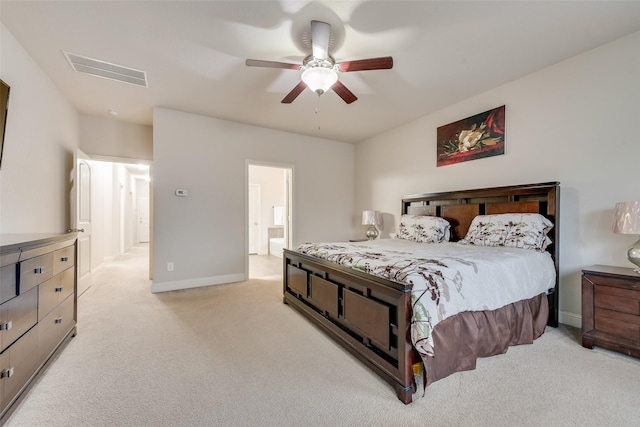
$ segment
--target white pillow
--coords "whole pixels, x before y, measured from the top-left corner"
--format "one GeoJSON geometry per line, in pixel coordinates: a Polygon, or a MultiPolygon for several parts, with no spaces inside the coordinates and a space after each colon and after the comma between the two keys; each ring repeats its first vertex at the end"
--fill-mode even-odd
{"type": "Polygon", "coordinates": [[[479,215],[474,218],[464,239],[460,240],[459,243],[481,246],[496,246],[513,247],[543,251],[552,241],[546,236],[553,226],[552,222],[540,214],[530,213],[532,214],[511,214],[479,215]]]}
{"type": "Polygon", "coordinates": [[[401,217],[399,226],[397,231],[396,238],[422,243],[440,243],[449,239],[449,234],[450,226],[449,222],[442,218],[433,216],[425,216],[404,214],[401,217]]]}

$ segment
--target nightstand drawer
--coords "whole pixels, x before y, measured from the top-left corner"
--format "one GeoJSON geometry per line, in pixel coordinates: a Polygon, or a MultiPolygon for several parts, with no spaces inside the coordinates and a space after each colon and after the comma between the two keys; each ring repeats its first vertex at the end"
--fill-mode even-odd
{"type": "Polygon", "coordinates": [[[611,310],[596,308],[595,313],[595,329],[608,334],[640,343],[640,317],[611,310]]]}
{"type": "MultiPolygon", "coordinates": [[[[640,282],[637,280],[632,280],[636,277],[631,278],[627,278],[609,277],[597,275],[588,275],[590,280],[596,285],[606,285],[607,287],[624,289],[629,290],[636,290],[640,291],[640,282]]],[[[638,275],[636,279],[640,279],[640,275],[638,275]]]]}
{"type": "Polygon", "coordinates": [[[628,290],[629,289],[614,288],[606,286],[594,286],[594,306],[598,308],[602,308],[638,316],[640,316],[640,291],[628,290]]]}
{"type": "Polygon", "coordinates": [[[632,356],[640,358],[640,275],[630,268],[595,265],[582,270],[582,345],[588,349],[597,346],[616,351],[632,356]]]}

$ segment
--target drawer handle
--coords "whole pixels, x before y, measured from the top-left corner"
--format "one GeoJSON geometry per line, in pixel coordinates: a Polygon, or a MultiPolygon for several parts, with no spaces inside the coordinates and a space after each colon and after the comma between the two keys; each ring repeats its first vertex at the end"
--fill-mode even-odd
{"type": "Polygon", "coordinates": [[[10,330],[12,327],[12,321],[7,321],[9,322],[5,322],[1,324],[0,325],[0,330],[10,330]]]}
{"type": "Polygon", "coordinates": [[[59,260],[62,262],[66,262],[70,259],[69,258],[65,256],[66,257],[63,257],[59,260]]]}
{"type": "Polygon", "coordinates": [[[0,373],[0,378],[10,378],[14,373],[14,367],[11,367],[11,368],[4,370],[0,373]]]}
{"type": "Polygon", "coordinates": [[[42,267],[38,267],[34,269],[34,273],[37,274],[42,274],[44,270],[43,269],[42,267]]]}
{"type": "Polygon", "coordinates": [[[57,287],[55,288],[55,292],[61,292],[63,291],[63,287],[61,286],[62,287],[57,287]]]}
{"type": "Polygon", "coordinates": [[[54,322],[55,324],[59,324],[62,323],[63,318],[61,317],[57,318],[56,318],[54,322]]]}

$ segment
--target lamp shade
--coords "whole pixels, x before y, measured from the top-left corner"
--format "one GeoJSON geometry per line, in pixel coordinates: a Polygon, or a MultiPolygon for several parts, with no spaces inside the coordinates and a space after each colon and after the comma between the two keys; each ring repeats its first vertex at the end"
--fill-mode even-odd
{"type": "Polygon", "coordinates": [[[381,222],[380,213],[379,211],[369,210],[364,210],[362,216],[362,224],[365,225],[379,225],[381,222]]]}
{"type": "Polygon", "coordinates": [[[640,201],[635,201],[633,202],[620,202],[616,204],[614,211],[614,216],[613,229],[614,233],[625,234],[635,234],[640,235],[640,201]]]}
{"type": "Polygon", "coordinates": [[[304,83],[314,92],[318,93],[319,95],[327,91],[335,84],[338,79],[337,73],[333,69],[320,66],[309,68],[302,73],[301,78],[304,83]]]}

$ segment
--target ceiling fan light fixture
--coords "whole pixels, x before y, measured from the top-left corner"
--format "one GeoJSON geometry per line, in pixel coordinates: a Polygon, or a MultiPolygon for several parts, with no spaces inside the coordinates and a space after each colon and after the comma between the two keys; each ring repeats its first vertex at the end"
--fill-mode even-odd
{"type": "Polygon", "coordinates": [[[337,72],[331,68],[320,66],[308,68],[302,73],[301,78],[304,83],[314,92],[320,95],[328,90],[337,82],[338,78],[337,72]]]}

